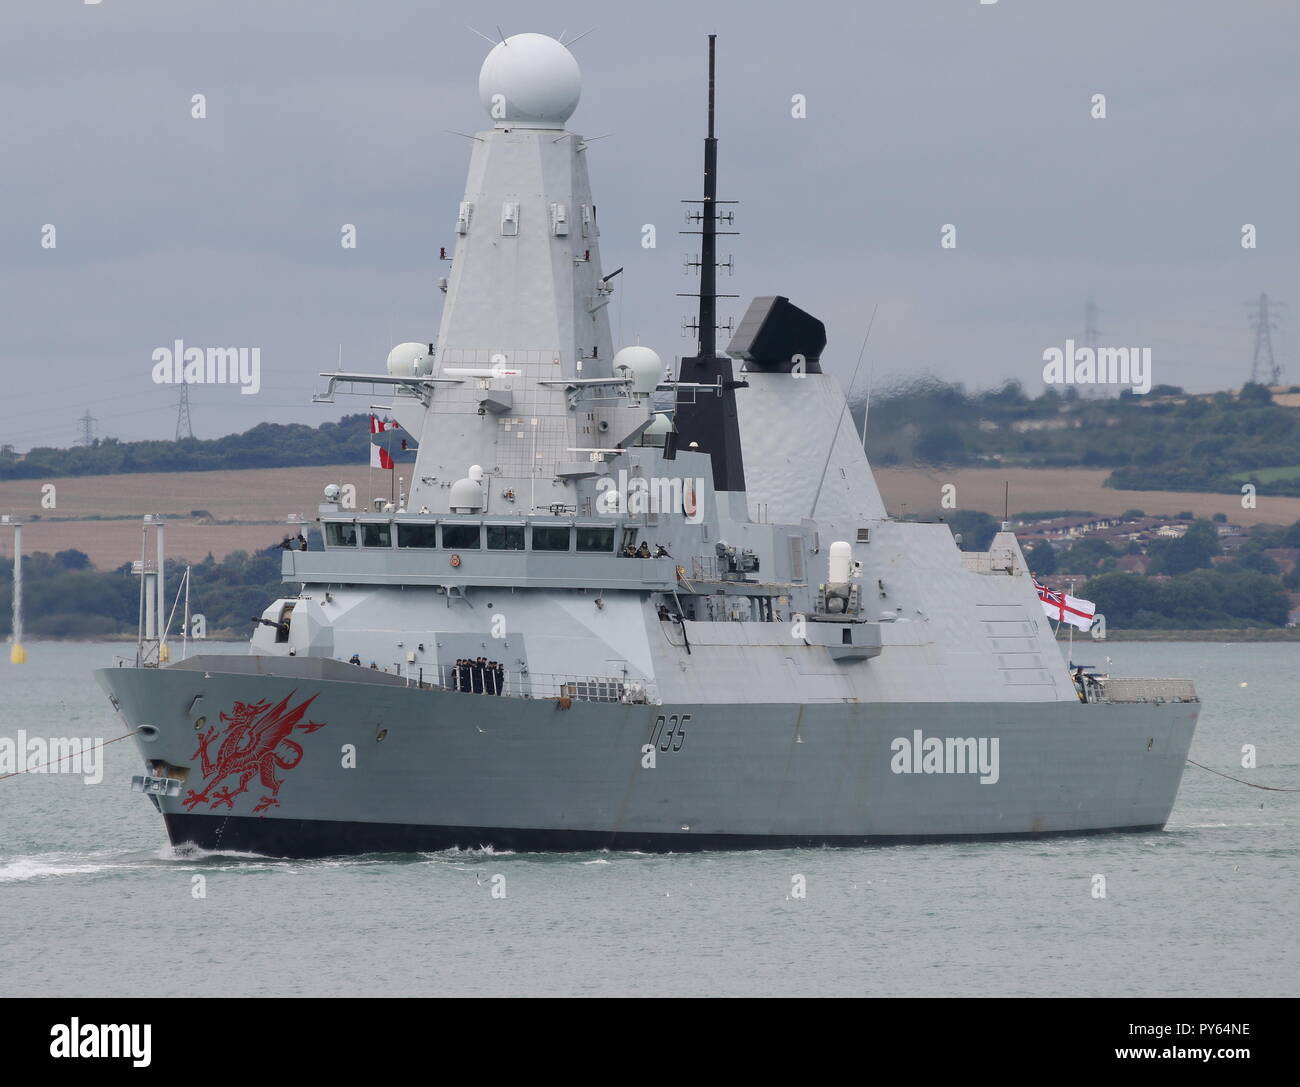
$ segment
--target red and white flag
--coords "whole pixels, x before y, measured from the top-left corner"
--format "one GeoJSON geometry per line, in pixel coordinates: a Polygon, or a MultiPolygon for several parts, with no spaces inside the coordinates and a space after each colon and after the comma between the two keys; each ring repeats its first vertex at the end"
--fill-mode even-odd
{"type": "MultiPolygon", "coordinates": [[[[370,467],[392,470],[394,466],[393,458],[387,449],[381,444],[382,439],[378,440],[374,437],[381,434],[386,430],[387,424],[372,413],[370,417],[370,432],[372,436],[370,450],[370,467]]],[[[395,428],[397,424],[392,424],[395,428]]]]}
{"type": "Polygon", "coordinates": [[[1052,590],[1035,580],[1034,585],[1045,613],[1052,620],[1066,623],[1084,631],[1091,629],[1095,614],[1095,606],[1093,602],[1074,597],[1060,590],[1052,590]]]}

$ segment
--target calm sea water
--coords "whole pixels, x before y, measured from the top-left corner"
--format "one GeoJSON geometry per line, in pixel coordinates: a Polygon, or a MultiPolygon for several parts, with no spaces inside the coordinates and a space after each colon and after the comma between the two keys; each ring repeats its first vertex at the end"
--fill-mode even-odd
{"type": "MultiPolygon", "coordinates": [[[[229,855],[174,857],[152,805],[126,785],[139,768],[132,740],[107,746],[105,781],[93,787],[67,775],[29,775],[0,782],[0,995],[622,995],[1296,995],[1299,991],[1300,794],[1262,792],[1189,767],[1167,831],[1046,841],[674,855],[450,853],[295,862],[229,855]],[[1091,897],[1093,874],[1106,876],[1107,898],[1091,897]],[[790,897],[794,875],[806,877],[806,899],[790,897]],[[193,876],[206,876],[206,898],[192,897],[193,876]],[[505,876],[505,898],[491,897],[496,875],[505,876]]],[[[1117,675],[1194,676],[1205,705],[1192,752],[1194,760],[1266,784],[1300,786],[1300,744],[1295,707],[1300,645],[1110,643],[1087,654],[1117,675]],[[1241,746],[1257,745],[1259,769],[1240,770],[1241,746]]],[[[0,734],[113,737],[125,731],[89,675],[125,649],[122,645],[33,643],[23,667],[0,662],[0,734]]]]}

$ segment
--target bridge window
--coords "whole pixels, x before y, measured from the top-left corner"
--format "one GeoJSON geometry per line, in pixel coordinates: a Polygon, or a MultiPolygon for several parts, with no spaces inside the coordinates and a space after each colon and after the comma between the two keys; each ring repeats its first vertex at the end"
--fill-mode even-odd
{"type": "Polygon", "coordinates": [[[373,548],[386,548],[391,547],[391,525],[387,523],[376,524],[372,523],[366,523],[361,526],[362,532],[362,546],[373,548]]]}
{"type": "Polygon", "coordinates": [[[436,524],[399,524],[397,528],[397,543],[399,547],[432,549],[437,547],[436,534],[436,524]]]}
{"type": "Polygon", "coordinates": [[[477,524],[443,524],[443,548],[450,550],[478,549],[480,545],[481,526],[477,524]]]}
{"type": "Polygon", "coordinates": [[[592,552],[611,553],[613,549],[615,531],[612,527],[608,528],[583,526],[579,526],[576,531],[577,539],[577,551],[582,552],[592,552]]]}
{"type": "Polygon", "coordinates": [[[533,526],[532,531],[532,546],[534,551],[565,552],[570,551],[570,527],[546,526],[533,526]]]}
{"type": "Polygon", "coordinates": [[[523,525],[487,525],[486,530],[487,547],[491,550],[525,550],[525,530],[523,525]]]}
{"type": "Polygon", "coordinates": [[[351,523],[326,522],[325,527],[327,544],[331,547],[355,547],[357,543],[357,535],[356,526],[351,523]]]}

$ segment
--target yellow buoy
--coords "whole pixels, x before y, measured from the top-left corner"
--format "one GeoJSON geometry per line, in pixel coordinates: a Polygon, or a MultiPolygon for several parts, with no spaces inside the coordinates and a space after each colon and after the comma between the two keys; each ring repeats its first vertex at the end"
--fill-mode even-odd
{"type": "Polygon", "coordinates": [[[25,649],[22,645],[14,643],[11,647],[10,659],[11,663],[16,664],[25,663],[26,659],[25,649]]]}

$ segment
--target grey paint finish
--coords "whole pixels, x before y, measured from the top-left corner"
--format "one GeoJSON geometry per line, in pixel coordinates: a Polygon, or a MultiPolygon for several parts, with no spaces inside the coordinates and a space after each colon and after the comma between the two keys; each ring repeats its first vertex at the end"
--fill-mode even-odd
{"type": "MultiPolygon", "coordinates": [[[[324,726],[299,739],[305,753],[296,767],[282,771],[278,803],[264,818],[640,832],[752,835],[992,835],[1164,825],[1174,801],[1195,724],[1196,704],[835,704],[762,708],[684,703],[656,707],[527,700],[330,680],[168,670],[111,669],[97,674],[129,720],[149,722],[159,729],[156,740],[139,742],[142,757],[181,766],[194,765],[195,730],[186,710],[198,692],[211,717],[241,701],[315,698],[308,716],[324,726]],[[976,774],[902,774],[891,771],[892,743],[919,730],[926,736],[998,738],[998,781],[983,785],[976,774]],[[680,738],[661,731],[654,769],[642,769],[642,753],[660,716],[690,715],[680,738]],[[357,768],[343,769],[344,744],[356,746],[357,768]]],[[[231,807],[202,805],[194,813],[248,815],[267,790],[256,779],[231,807]]],[[[161,799],[164,811],[186,811],[182,797],[161,799]]]]}
{"type": "MultiPolygon", "coordinates": [[[[100,679],[141,736],[141,756],[207,798],[194,817],[384,825],[812,840],[1079,831],[1163,825],[1173,803],[1199,708],[1190,684],[1147,683],[1153,701],[1080,704],[1013,533],[1001,531],[985,554],[960,553],[947,526],[889,520],[838,384],[829,374],[740,373],[735,401],[748,490],[715,494],[709,455],[636,443],[655,414],[651,386],[616,374],[594,208],[579,136],[498,124],[475,139],[442,320],[428,374],[389,377],[394,416],[421,442],[404,506],[362,513],[322,504],[327,550],[284,554],[285,596],[263,612],[274,623],[293,605],[287,633],[257,626],[246,663],[207,657],[169,667],[102,671],[100,679]],[[526,525],[528,551],[343,546],[338,522],[397,526],[360,532],[375,542],[446,525],[526,525]],[[961,755],[963,739],[998,745],[997,781],[961,773],[895,773],[894,748],[919,732],[961,755]],[[506,666],[507,696],[469,695],[410,684],[446,682],[449,662],[482,655],[506,666]],[[575,550],[584,524],[668,550],[671,558],[635,559],[575,550]],[[272,736],[268,711],[287,696],[311,706],[272,736]],[[546,527],[573,541],[563,554],[535,546],[546,527]],[[205,782],[199,736],[227,776],[205,782]],[[654,770],[641,768],[642,747],[662,736],[654,770]],[[833,575],[831,555],[847,553],[848,567],[833,575]],[[667,500],[635,503],[640,486],[667,500]],[[611,483],[627,501],[608,507],[611,483]],[[377,670],[338,663],[355,655],[377,670]]],[[[715,393],[668,382],[657,391],[683,399],[715,393]]],[[[159,799],[164,811],[181,812],[185,796],[159,799]]]]}

